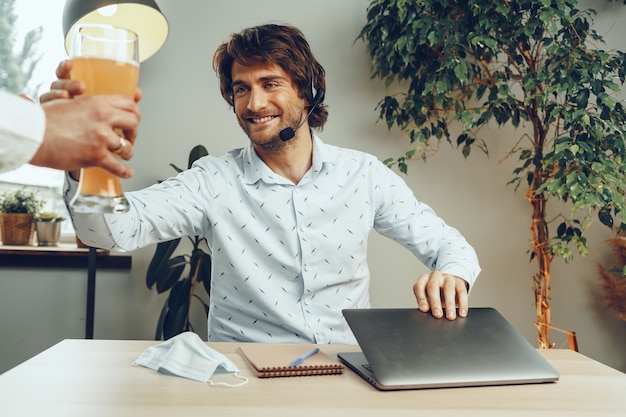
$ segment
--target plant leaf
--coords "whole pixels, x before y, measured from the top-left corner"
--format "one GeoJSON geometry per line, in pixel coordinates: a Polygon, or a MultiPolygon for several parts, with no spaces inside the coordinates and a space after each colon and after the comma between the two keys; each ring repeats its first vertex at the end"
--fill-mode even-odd
{"type": "Polygon", "coordinates": [[[187,330],[185,326],[189,309],[189,305],[188,303],[185,305],[179,305],[176,310],[169,309],[164,321],[163,326],[163,336],[165,340],[169,339],[187,330]]]}
{"type": "Polygon", "coordinates": [[[183,255],[179,255],[168,260],[166,267],[161,271],[164,273],[159,273],[156,284],[157,293],[162,293],[170,289],[181,277],[187,264],[187,261],[183,255]]]}
{"type": "Polygon", "coordinates": [[[211,273],[212,259],[210,255],[204,252],[200,252],[202,260],[201,263],[201,267],[199,275],[199,279],[201,278],[205,291],[210,295],[211,281],[211,273]]]}
{"type": "Polygon", "coordinates": [[[165,339],[168,339],[186,330],[184,325],[187,321],[187,317],[189,310],[190,299],[189,294],[191,290],[191,279],[188,278],[181,281],[177,281],[171,290],[167,302],[168,310],[163,325],[163,334],[165,339]]]}
{"type": "Polygon", "coordinates": [[[188,163],[188,169],[189,167],[190,169],[194,162],[202,157],[207,156],[208,152],[206,148],[202,145],[197,145],[190,151],[188,163]]]}
{"type": "Polygon", "coordinates": [[[159,276],[165,274],[169,274],[168,260],[181,241],[181,238],[159,243],[151,260],[146,273],[146,285],[148,289],[151,289],[155,283],[159,280],[159,276]]]}
{"type": "Polygon", "coordinates": [[[157,340],[162,340],[163,336],[163,325],[168,312],[168,304],[167,300],[166,300],[163,305],[157,322],[155,334],[154,339],[157,340]]]}

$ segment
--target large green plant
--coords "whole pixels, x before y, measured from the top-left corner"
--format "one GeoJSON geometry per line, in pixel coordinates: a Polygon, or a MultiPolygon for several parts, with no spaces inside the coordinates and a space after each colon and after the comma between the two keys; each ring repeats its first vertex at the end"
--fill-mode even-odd
{"type": "Polygon", "coordinates": [[[28,83],[31,79],[34,71],[42,56],[37,53],[37,45],[42,36],[42,28],[40,27],[27,32],[21,45],[15,45],[16,36],[15,27],[17,17],[14,11],[14,6],[15,0],[0,0],[0,90],[4,90],[18,94],[25,92],[36,94],[41,85],[34,86],[29,90],[26,88],[28,83]]]}
{"type": "Polygon", "coordinates": [[[593,10],[580,11],[575,0],[371,0],[367,12],[367,22],[359,36],[366,44],[372,58],[372,77],[382,79],[401,90],[396,94],[385,96],[379,104],[380,118],[391,128],[396,125],[409,135],[413,147],[396,161],[400,170],[406,173],[408,160],[428,157],[443,139],[460,148],[466,158],[475,147],[488,152],[487,138],[481,129],[493,124],[520,127],[522,132],[512,141],[509,156],[518,160],[510,183],[523,187],[532,211],[531,223],[532,239],[531,259],[538,265],[533,277],[539,348],[551,347],[550,276],[551,263],[557,256],[569,261],[572,257],[572,244],[581,255],[587,255],[587,243],[584,233],[597,215],[601,223],[618,230],[623,230],[626,213],[624,173],[626,169],[626,114],[620,96],[626,69],[624,52],[602,50],[603,39],[592,27],[593,10]],[[556,200],[569,204],[572,212],[548,216],[548,202],[556,200]]]}
{"type": "MultiPolygon", "coordinates": [[[[168,339],[180,333],[194,329],[189,317],[190,308],[193,300],[196,299],[204,309],[205,313],[208,313],[208,303],[197,293],[203,289],[206,293],[205,297],[210,296],[211,264],[211,257],[206,247],[206,239],[201,236],[187,237],[191,245],[190,252],[185,254],[181,254],[179,248],[182,238],[159,243],[146,272],[146,285],[150,290],[154,285],[158,294],[170,292],[163,306],[156,326],[155,339],[168,339]]],[[[191,150],[189,155],[188,168],[198,159],[209,154],[204,146],[198,145],[191,150]]],[[[178,173],[183,171],[175,165],[170,164],[178,173]]]]}

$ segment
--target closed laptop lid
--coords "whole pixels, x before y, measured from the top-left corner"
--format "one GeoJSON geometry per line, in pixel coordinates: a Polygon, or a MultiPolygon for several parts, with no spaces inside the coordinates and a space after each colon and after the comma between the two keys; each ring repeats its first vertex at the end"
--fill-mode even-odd
{"type": "Polygon", "coordinates": [[[384,389],[424,388],[514,384],[557,381],[559,374],[500,313],[492,308],[470,308],[468,316],[451,321],[446,319],[436,319],[429,313],[423,313],[417,309],[349,309],[342,311],[375,375],[377,388],[384,389]]]}

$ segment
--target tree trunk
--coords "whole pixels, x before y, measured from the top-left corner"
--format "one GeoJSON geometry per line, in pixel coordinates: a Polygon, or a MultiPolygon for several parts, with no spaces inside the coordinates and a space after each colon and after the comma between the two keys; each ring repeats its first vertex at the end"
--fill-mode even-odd
{"type": "MultiPolygon", "coordinates": [[[[538,194],[537,190],[547,181],[546,171],[543,165],[546,131],[537,110],[542,107],[533,100],[529,110],[531,120],[533,124],[534,162],[534,170],[527,197],[533,209],[531,230],[533,245],[534,258],[537,264],[538,270],[533,279],[533,290],[535,299],[536,319],[536,325],[538,333],[538,348],[547,349],[554,347],[550,339],[551,325],[550,270],[553,257],[549,247],[550,239],[548,225],[546,218],[547,214],[547,198],[545,193],[538,194]]],[[[539,91],[534,91],[532,96],[539,95],[539,91]]]]}
{"type": "Polygon", "coordinates": [[[538,271],[533,278],[533,290],[535,298],[536,318],[536,325],[538,333],[538,347],[542,349],[548,349],[554,346],[550,339],[551,320],[550,303],[550,268],[552,259],[552,255],[549,250],[549,239],[548,226],[546,220],[546,199],[544,194],[536,195],[534,191],[537,188],[533,187],[528,193],[528,198],[533,208],[532,226],[531,230],[533,241],[533,246],[534,256],[538,266],[538,271]]]}

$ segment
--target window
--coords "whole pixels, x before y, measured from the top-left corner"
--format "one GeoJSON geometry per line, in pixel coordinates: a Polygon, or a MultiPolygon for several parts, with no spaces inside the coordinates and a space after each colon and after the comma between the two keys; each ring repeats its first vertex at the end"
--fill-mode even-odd
{"type": "MultiPolygon", "coordinates": [[[[16,45],[21,45],[26,33],[38,27],[42,27],[42,38],[37,44],[36,52],[42,56],[28,85],[29,90],[36,91],[37,99],[39,95],[47,91],[55,76],[55,70],[59,62],[67,57],[64,47],[62,28],[62,16],[65,0],[53,0],[39,1],[35,3],[31,0],[15,0],[13,11],[17,17],[14,28],[16,36],[16,45]]],[[[46,202],[45,210],[61,212],[66,212],[61,196],[63,180],[63,172],[56,170],[27,165],[10,172],[0,174],[0,192],[11,190],[23,186],[39,190],[39,194],[46,202]]],[[[70,221],[64,221],[62,227],[62,234],[74,234],[70,221]]]]}

